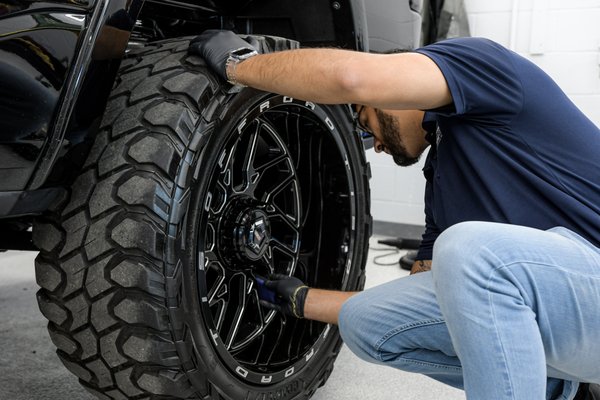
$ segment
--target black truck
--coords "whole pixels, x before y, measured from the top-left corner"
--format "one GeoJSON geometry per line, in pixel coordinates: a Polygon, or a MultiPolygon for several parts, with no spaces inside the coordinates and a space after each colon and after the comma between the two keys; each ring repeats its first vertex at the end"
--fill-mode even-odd
{"type": "Polygon", "coordinates": [[[229,29],[259,44],[263,52],[302,47],[326,46],[365,51],[383,51],[420,45],[422,14],[438,15],[441,1],[333,0],[7,0],[0,2],[0,249],[40,249],[35,266],[40,310],[49,321],[48,330],[62,362],[90,392],[102,399],[307,399],[327,380],[342,342],[335,326],[287,317],[259,305],[256,278],[275,272],[296,276],[314,287],[354,291],[363,287],[365,262],[372,222],[369,209],[369,170],[360,133],[349,105],[326,106],[247,88],[233,88],[213,75],[199,57],[187,55],[189,40],[206,29],[229,29]]]}

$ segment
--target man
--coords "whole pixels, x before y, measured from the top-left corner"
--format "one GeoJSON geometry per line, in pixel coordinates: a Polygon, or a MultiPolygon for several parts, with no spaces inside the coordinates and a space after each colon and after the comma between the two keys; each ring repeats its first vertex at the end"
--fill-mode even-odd
{"type": "Polygon", "coordinates": [[[553,81],[532,63],[490,40],[471,38],[446,41],[403,54],[377,55],[329,49],[306,49],[254,56],[250,45],[228,31],[209,31],[192,41],[190,52],[201,55],[218,74],[228,81],[315,102],[356,104],[361,126],[375,136],[375,150],[388,152],[399,165],[410,165],[431,145],[424,172],[426,177],[426,228],[418,260],[431,260],[431,270],[358,293],[337,292],[308,288],[295,278],[276,276],[266,284],[279,295],[279,303],[270,305],[288,314],[338,324],[345,343],[364,360],[424,374],[455,387],[464,388],[468,399],[573,399],[580,381],[600,383],[600,311],[600,130],[575,107],[553,81]]]}

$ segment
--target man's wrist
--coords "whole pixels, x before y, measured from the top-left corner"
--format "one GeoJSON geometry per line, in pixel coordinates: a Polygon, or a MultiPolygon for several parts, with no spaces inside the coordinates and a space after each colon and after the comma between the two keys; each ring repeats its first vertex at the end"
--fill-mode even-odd
{"type": "Polygon", "coordinates": [[[309,289],[309,286],[303,285],[296,288],[292,294],[291,299],[292,311],[293,315],[297,318],[304,318],[304,307],[309,289]]]}
{"type": "Polygon", "coordinates": [[[228,83],[239,86],[245,86],[238,81],[237,70],[238,65],[242,62],[254,56],[258,55],[258,52],[255,50],[247,48],[243,48],[236,50],[232,51],[226,61],[225,72],[228,83]]]}
{"type": "Polygon", "coordinates": [[[237,66],[240,62],[239,60],[236,60],[231,57],[227,59],[226,64],[226,72],[227,82],[231,84],[232,85],[238,85],[236,74],[237,66]]]}

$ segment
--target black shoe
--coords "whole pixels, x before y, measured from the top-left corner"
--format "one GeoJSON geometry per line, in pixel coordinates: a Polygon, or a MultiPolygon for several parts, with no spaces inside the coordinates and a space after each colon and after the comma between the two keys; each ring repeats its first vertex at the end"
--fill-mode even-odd
{"type": "Polygon", "coordinates": [[[588,387],[589,389],[589,384],[585,383],[580,383],[575,398],[574,396],[574,400],[588,400],[588,396],[589,392],[588,387]]]}
{"type": "Polygon", "coordinates": [[[401,268],[410,271],[417,255],[418,251],[408,251],[405,255],[401,257],[399,261],[400,267],[401,268]]]}
{"type": "Polygon", "coordinates": [[[600,385],[598,384],[589,384],[588,391],[588,400],[600,400],[600,385]]]}
{"type": "Polygon", "coordinates": [[[577,393],[574,400],[600,400],[600,385],[596,384],[580,383],[577,393]]]}

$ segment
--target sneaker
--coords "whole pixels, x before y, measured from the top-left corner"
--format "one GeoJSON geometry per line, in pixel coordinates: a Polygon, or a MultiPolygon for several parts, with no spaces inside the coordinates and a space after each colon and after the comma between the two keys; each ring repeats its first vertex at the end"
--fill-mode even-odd
{"type": "Polygon", "coordinates": [[[600,385],[596,384],[580,383],[576,396],[575,395],[574,400],[600,400],[600,385]]]}
{"type": "Polygon", "coordinates": [[[400,258],[399,262],[400,268],[410,271],[414,263],[418,252],[416,251],[408,251],[405,255],[400,258]]]}

